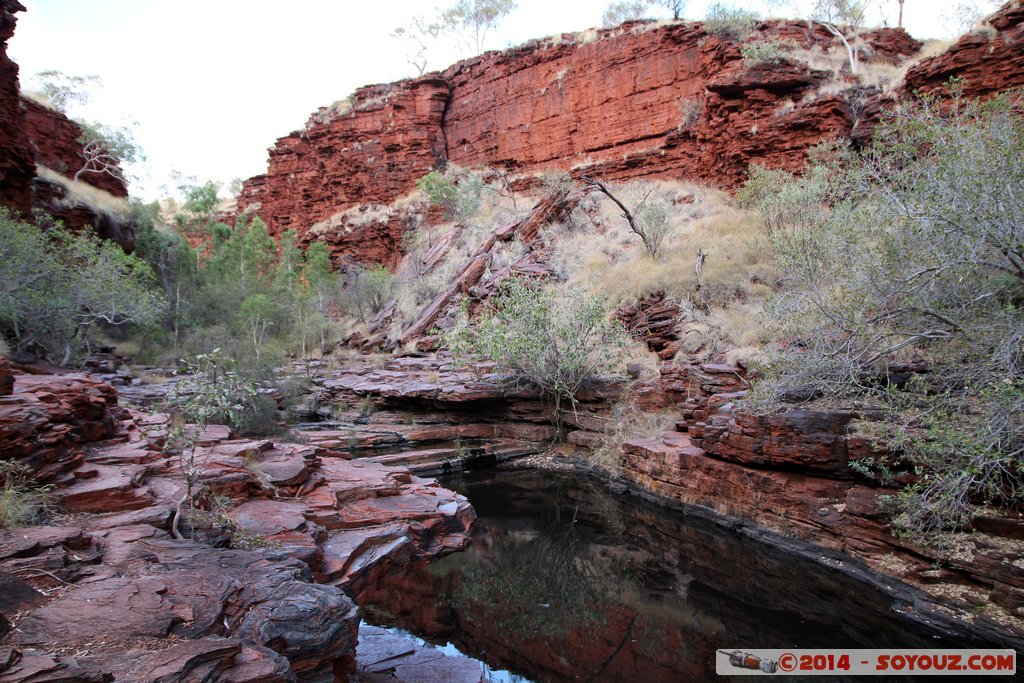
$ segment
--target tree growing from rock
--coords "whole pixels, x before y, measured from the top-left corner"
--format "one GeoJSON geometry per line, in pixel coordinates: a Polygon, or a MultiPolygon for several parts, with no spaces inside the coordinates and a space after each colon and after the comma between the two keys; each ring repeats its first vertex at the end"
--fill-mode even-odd
{"type": "Polygon", "coordinates": [[[125,125],[115,127],[97,122],[90,122],[69,113],[73,105],[84,105],[92,100],[91,90],[102,84],[101,78],[93,75],[81,76],[70,76],[56,70],[46,70],[35,75],[39,85],[38,92],[49,105],[66,115],[80,127],[81,135],[78,141],[81,146],[81,154],[84,162],[72,178],[77,182],[86,174],[108,175],[125,183],[124,164],[145,160],[142,149],[135,141],[131,126],[125,125]]]}
{"type": "Polygon", "coordinates": [[[628,21],[635,21],[647,18],[651,4],[648,0],[625,0],[610,3],[602,14],[602,25],[606,27],[613,27],[628,21]]]}
{"type": "Polygon", "coordinates": [[[648,18],[652,8],[660,7],[668,11],[671,15],[673,20],[680,20],[686,5],[685,0],[623,0],[609,3],[602,16],[602,24],[606,27],[616,26],[627,21],[634,21],[648,18]]]}
{"type": "Polygon", "coordinates": [[[853,0],[818,0],[812,13],[811,18],[824,26],[831,33],[840,40],[847,51],[851,75],[859,74],[859,50],[860,34],[866,18],[867,4],[853,0]]]}
{"type": "Polygon", "coordinates": [[[483,50],[487,34],[498,26],[503,19],[517,9],[518,5],[514,0],[460,0],[440,13],[440,23],[444,31],[459,36],[464,44],[474,50],[474,54],[480,54],[483,50]]]}
{"type": "Polygon", "coordinates": [[[517,3],[513,0],[459,0],[441,11],[433,18],[418,16],[413,17],[407,25],[394,29],[391,37],[407,42],[410,48],[406,58],[421,76],[425,72],[430,45],[443,35],[453,36],[474,55],[483,52],[487,35],[499,25],[503,19],[517,9],[517,3]]]}
{"type": "Polygon", "coordinates": [[[84,105],[91,101],[91,89],[102,85],[102,80],[97,75],[71,76],[56,70],[47,70],[35,74],[35,80],[39,83],[38,93],[45,99],[48,104],[61,113],[67,114],[72,105],[84,105]]]}
{"type": "Polygon", "coordinates": [[[634,233],[640,237],[645,247],[652,258],[657,258],[663,241],[668,234],[670,227],[668,208],[663,202],[651,198],[651,192],[647,193],[635,208],[631,211],[621,199],[613,193],[605,183],[590,177],[580,177],[584,183],[595,188],[614,202],[634,233]]]}
{"type": "Polygon", "coordinates": [[[82,146],[83,165],[74,175],[73,179],[78,182],[84,174],[107,175],[125,183],[124,164],[144,160],[141,148],[135,142],[131,129],[125,126],[115,128],[100,124],[79,122],[83,134],[78,141],[82,146]]]}

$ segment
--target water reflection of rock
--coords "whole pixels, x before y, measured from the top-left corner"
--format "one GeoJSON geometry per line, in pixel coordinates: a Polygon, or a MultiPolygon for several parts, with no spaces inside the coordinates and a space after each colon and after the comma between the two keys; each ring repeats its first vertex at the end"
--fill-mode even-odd
{"type": "Polygon", "coordinates": [[[414,573],[394,577],[363,597],[370,619],[400,626],[425,637],[452,642],[468,654],[540,681],[583,680],[695,681],[713,676],[715,649],[741,647],[940,647],[944,642],[918,630],[899,616],[885,596],[832,570],[746,539],[704,520],[686,520],[643,506],[625,504],[600,487],[542,473],[501,473],[495,481],[462,484],[479,515],[472,548],[414,573]]]}

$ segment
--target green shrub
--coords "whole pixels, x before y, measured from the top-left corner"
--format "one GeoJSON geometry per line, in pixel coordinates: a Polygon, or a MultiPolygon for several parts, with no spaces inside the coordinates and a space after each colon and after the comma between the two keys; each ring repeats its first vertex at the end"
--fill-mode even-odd
{"type": "Polygon", "coordinates": [[[720,3],[714,3],[708,7],[704,23],[704,29],[709,34],[736,40],[743,40],[751,33],[760,19],[758,13],[738,8],[730,7],[720,3]]]}
{"type": "Polygon", "coordinates": [[[942,103],[927,98],[892,115],[882,126],[874,147],[859,160],[833,150],[815,156],[801,178],[756,168],[743,194],[765,217],[785,291],[769,312],[776,337],[789,341],[757,389],[764,396],[797,384],[804,393],[873,401],[884,414],[875,442],[890,454],[874,464],[877,474],[912,471],[916,476],[898,497],[895,523],[918,541],[934,541],[944,530],[968,527],[977,503],[1024,504],[1024,258],[1024,117],[1018,92],[982,103],[958,98],[942,103]],[[927,369],[912,382],[900,377],[908,366],[927,369]]]}
{"type": "Polygon", "coordinates": [[[479,356],[489,358],[510,374],[514,387],[534,387],[551,403],[553,420],[560,428],[560,410],[563,403],[575,404],[577,393],[587,382],[618,368],[627,337],[620,324],[610,320],[602,300],[576,288],[557,293],[534,282],[522,279],[510,279],[503,283],[500,293],[493,299],[493,310],[486,312],[476,321],[469,321],[464,305],[460,321],[444,335],[444,341],[458,362],[467,363],[479,356]]]}
{"type": "Polygon", "coordinates": [[[346,288],[350,298],[351,311],[365,324],[389,302],[394,286],[394,275],[385,266],[377,264],[368,266],[356,266],[350,273],[347,281],[346,288]]]}
{"type": "Polygon", "coordinates": [[[796,43],[788,41],[762,41],[744,44],[740,46],[740,51],[747,67],[761,64],[778,65],[787,59],[792,50],[796,49],[796,43]]]}
{"type": "Polygon", "coordinates": [[[444,207],[446,218],[453,221],[466,221],[473,217],[481,207],[482,193],[485,185],[482,173],[471,171],[449,164],[444,173],[432,171],[417,181],[417,185],[427,196],[431,203],[444,207]]]}
{"type": "Polygon", "coordinates": [[[137,257],[127,254],[118,246],[87,233],[74,235],[55,223],[46,233],[38,227],[13,218],[4,208],[0,213],[0,299],[0,328],[14,343],[17,351],[28,351],[65,363],[80,348],[89,349],[93,331],[98,328],[149,324],[160,316],[162,306],[150,267],[137,257]]]}

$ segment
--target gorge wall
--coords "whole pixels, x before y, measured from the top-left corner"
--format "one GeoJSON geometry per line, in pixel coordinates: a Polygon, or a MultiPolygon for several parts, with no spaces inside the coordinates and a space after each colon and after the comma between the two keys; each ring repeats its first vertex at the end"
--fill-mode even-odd
{"type": "Polygon", "coordinates": [[[23,119],[20,104],[20,90],[18,76],[18,67],[6,54],[7,42],[13,35],[16,24],[15,13],[26,9],[16,0],[0,0],[0,70],[0,156],[0,203],[16,211],[27,215],[31,210],[31,181],[35,173],[32,152],[23,131],[23,119]]]}
{"type": "MultiPolygon", "coordinates": [[[[951,75],[966,78],[966,95],[982,96],[1024,84],[1024,7],[1013,1],[942,54],[921,61],[909,69],[903,86],[886,90],[848,76],[837,83],[831,70],[817,70],[799,59],[787,58],[778,63],[753,63],[742,57],[739,40],[708,34],[700,22],[640,23],[549,38],[501,52],[490,52],[417,79],[361,88],[345,101],[320,109],[300,130],[282,138],[269,151],[268,173],[246,180],[237,207],[260,214],[275,234],[292,228],[307,242],[317,238],[330,244],[335,257],[393,264],[399,256],[401,235],[411,226],[408,215],[391,204],[414,189],[416,178],[447,163],[500,168],[521,185],[548,168],[618,180],[645,177],[689,178],[727,189],[739,185],[750,162],[791,169],[801,166],[807,148],[828,137],[867,141],[881,112],[898,97],[915,92],[942,92],[951,75]]],[[[760,23],[744,42],[791,41],[801,48],[833,49],[839,45],[824,27],[793,21],[760,23]]],[[[922,45],[900,29],[881,29],[865,35],[864,61],[896,63],[917,52],[922,45]]]]}
{"type": "MultiPolygon", "coordinates": [[[[280,139],[269,152],[268,173],[247,180],[238,202],[239,210],[256,211],[275,234],[291,229],[307,240],[321,239],[332,245],[335,256],[350,255],[361,261],[393,262],[406,223],[400,212],[379,210],[413,190],[417,178],[445,164],[498,167],[521,183],[549,168],[613,179],[659,176],[696,179],[726,188],[736,187],[751,161],[793,169],[801,164],[806,148],[827,137],[849,137],[855,122],[848,93],[818,90],[832,75],[799,62],[749,64],[741,55],[739,41],[706,33],[701,23],[679,22],[666,24],[634,23],[611,29],[559,36],[502,52],[491,52],[417,79],[362,88],[347,100],[314,113],[304,128],[280,139]]],[[[803,48],[830,48],[834,40],[824,28],[795,22],[766,22],[758,26],[748,41],[788,40],[803,48]]],[[[883,29],[868,35],[868,59],[895,63],[921,46],[901,30],[883,29]]]]}

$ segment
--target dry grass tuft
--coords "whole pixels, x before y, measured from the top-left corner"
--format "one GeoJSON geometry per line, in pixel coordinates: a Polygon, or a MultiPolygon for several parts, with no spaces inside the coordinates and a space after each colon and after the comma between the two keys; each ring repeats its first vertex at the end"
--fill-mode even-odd
{"type": "MultiPolygon", "coordinates": [[[[529,201],[511,194],[504,190],[500,192],[489,186],[483,190],[479,207],[473,216],[461,223],[450,222],[430,227],[422,227],[411,234],[406,246],[406,254],[396,272],[394,295],[396,302],[396,311],[389,334],[394,339],[408,326],[418,318],[424,307],[451,284],[476,250],[482,245],[496,228],[506,225],[521,218],[532,205],[529,201]],[[450,240],[450,244],[443,258],[430,268],[426,256],[443,240],[450,240]]],[[[525,246],[520,242],[513,241],[496,247],[496,257],[484,278],[484,282],[503,266],[512,262],[525,252],[525,246]]]]}
{"type": "Polygon", "coordinates": [[[72,207],[78,205],[85,205],[90,207],[98,213],[102,213],[119,222],[127,219],[131,210],[127,200],[111,195],[105,191],[83,182],[73,180],[45,166],[37,165],[36,172],[38,177],[57,183],[64,188],[66,195],[60,204],[66,207],[72,207]]]}

